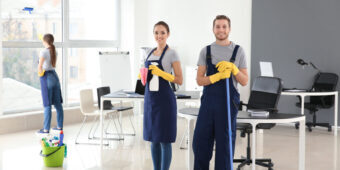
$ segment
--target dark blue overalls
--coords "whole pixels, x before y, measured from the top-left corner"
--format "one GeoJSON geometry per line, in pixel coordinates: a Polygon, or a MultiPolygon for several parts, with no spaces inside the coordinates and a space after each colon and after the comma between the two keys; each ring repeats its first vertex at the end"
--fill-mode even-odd
{"type": "MultiPolygon", "coordinates": [[[[212,84],[204,87],[201,99],[201,105],[195,129],[193,143],[193,151],[195,156],[194,165],[194,170],[209,170],[209,163],[212,157],[212,153],[214,144],[214,138],[216,141],[215,170],[230,170],[230,154],[229,145],[228,122],[227,100],[226,93],[226,80],[224,79],[212,84]]],[[[232,138],[233,154],[235,149],[236,131],[236,121],[238,110],[238,106],[240,101],[238,92],[233,84],[232,74],[229,81],[230,93],[231,124],[232,130],[232,138]]],[[[217,68],[212,63],[210,45],[207,48],[207,56],[206,60],[207,66],[207,72],[206,76],[212,75],[218,72],[217,68]]],[[[234,49],[230,62],[234,62],[237,52],[239,46],[237,45],[234,49]]]]}
{"type": "MultiPolygon", "coordinates": [[[[152,142],[156,142],[171,143],[175,142],[176,137],[177,125],[177,110],[176,99],[173,90],[172,90],[168,81],[160,77],[159,78],[159,91],[149,91],[149,84],[152,77],[151,70],[148,71],[147,81],[145,89],[144,104],[144,127],[143,134],[144,140],[152,142]]],[[[147,69],[152,62],[157,62],[160,69],[164,71],[162,64],[162,60],[166,51],[168,47],[167,45],[163,51],[161,56],[159,60],[152,60],[148,61],[148,59],[151,55],[155,49],[152,50],[148,56],[145,62],[145,66],[147,69]]]]}

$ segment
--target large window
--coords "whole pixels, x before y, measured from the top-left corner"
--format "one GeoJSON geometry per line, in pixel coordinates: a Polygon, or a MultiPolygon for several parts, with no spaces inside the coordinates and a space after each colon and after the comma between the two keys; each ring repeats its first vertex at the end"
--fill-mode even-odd
{"type": "MultiPolygon", "coordinates": [[[[6,113],[11,113],[30,110],[41,109],[42,105],[42,101],[40,89],[40,83],[39,79],[37,75],[37,68],[39,57],[39,53],[42,48],[3,48],[3,88],[3,111],[6,113]]],[[[57,60],[57,64],[56,71],[59,76],[61,83],[63,79],[62,76],[62,58],[58,56],[57,60]]],[[[57,49],[58,54],[61,54],[61,49],[57,49]]]]}
{"type": "Polygon", "coordinates": [[[68,100],[70,104],[79,102],[79,90],[86,88],[95,88],[101,85],[100,73],[99,62],[99,58],[98,53],[103,49],[89,48],[72,48],[69,50],[68,61],[68,86],[67,88],[68,100]]]}
{"type": "Polygon", "coordinates": [[[55,37],[55,41],[61,42],[62,36],[62,17],[61,0],[47,0],[43,1],[39,0],[1,0],[2,6],[1,12],[3,29],[3,41],[39,41],[39,34],[49,33],[53,33],[55,37]],[[30,7],[33,10],[29,10],[30,7]]]}
{"type": "Polygon", "coordinates": [[[70,0],[69,6],[70,16],[69,33],[71,41],[72,40],[116,40],[118,37],[118,14],[117,12],[119,8],[118,7],[117,1],[111,0],[97,0],[93,1],[89,0],[86,1],[82,0],[70,0]]]}
{"type": "Polygon", "coordinates": [[[1,12],[3,32],[3,61],[2,65],[3,71],[3,93],[1,97],[3,98],[3,107],[4,114],[9,114],[33,110],[42,110],[42,103],[39,79],[37,75],[37,67],[40,50],[44,48],[41,42],[42,34],[51,33],[54,35],[58,54],[56,70],[61,82],[64,101],[64,106],[79,104],[79,90],[83,88],[94,88],[100,85],[99,63],[98,58],[98,51],[102,49],[110,49],[117,48],[119,40],[120,21],[119,0],[41,0],[0,0],[1,4],[1,12]]]}

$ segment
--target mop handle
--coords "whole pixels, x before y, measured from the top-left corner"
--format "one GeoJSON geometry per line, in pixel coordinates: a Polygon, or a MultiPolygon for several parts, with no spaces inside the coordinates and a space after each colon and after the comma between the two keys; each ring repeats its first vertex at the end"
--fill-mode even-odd
{"type": "Polygon", "coordinates": [[[230,105],[230,93],[229,82],[229,78],[226,79],[227,95],[227,101],[228,117],[228,122],[229,138],[229,142],[230,164],[231,170],[233,170],[233,155],[232,138],[231,121],[231,116],[230,112],[231,114],[230,105]]]}

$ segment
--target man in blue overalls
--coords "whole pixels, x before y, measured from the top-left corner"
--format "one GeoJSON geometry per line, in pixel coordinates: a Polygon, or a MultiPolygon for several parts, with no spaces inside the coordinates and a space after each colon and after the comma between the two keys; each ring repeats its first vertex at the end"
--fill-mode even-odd
{"type": "Polygon", "coordinates": [[[216,140],[215,167],[215,170],[230,170],[230,164],[232,163],[230,157],[234,153],[236,134],[236,123],[239,101],[239,94],[237,90],[237,82],[244,86],[248,83],[248,77],[245,56],[243,49],[228,39],[230,28],[230,19],[223,15],[217,15],[213,22],[213,31],[217,41],[202,49],[200,55],[198,63],[197,80],[198,85],[204,86],[203,94],[201,100],[201,104],[194,134],[193,145],[193,149],[195,157],[194,164],[194,170],[209,170],[209,163],[212,157],[212,153],[214,144],[214,140],[216,140]],[[226,81],[226,78],[230,78],[229,84],[230,90],[230,101],[232,137],[232,145],[233,149],[232,154],[230,154],[229,143],[228,120],[226,81]]]}

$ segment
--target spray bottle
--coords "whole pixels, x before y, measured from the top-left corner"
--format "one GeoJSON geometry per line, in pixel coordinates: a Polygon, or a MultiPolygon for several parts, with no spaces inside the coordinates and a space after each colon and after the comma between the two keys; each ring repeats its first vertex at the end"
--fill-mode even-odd
{"type": "Polygon", "coordinates": [[[63,130],[60,131],[59,141],[59,145],[57,146],[62,146],[63,144],[63,139],[64,137],[63,130]]]}
{"type": "MultiPolygon", "coordinates": [[[[151,91],[158,91],[159,89],[159,77],[156,75],[152,75],[152,79],[150,80],[149,89],[151,91]]],[[[157,62],[153,62],[150,64],[155,65],[157,66],[158,64],[157,62]]]]}

